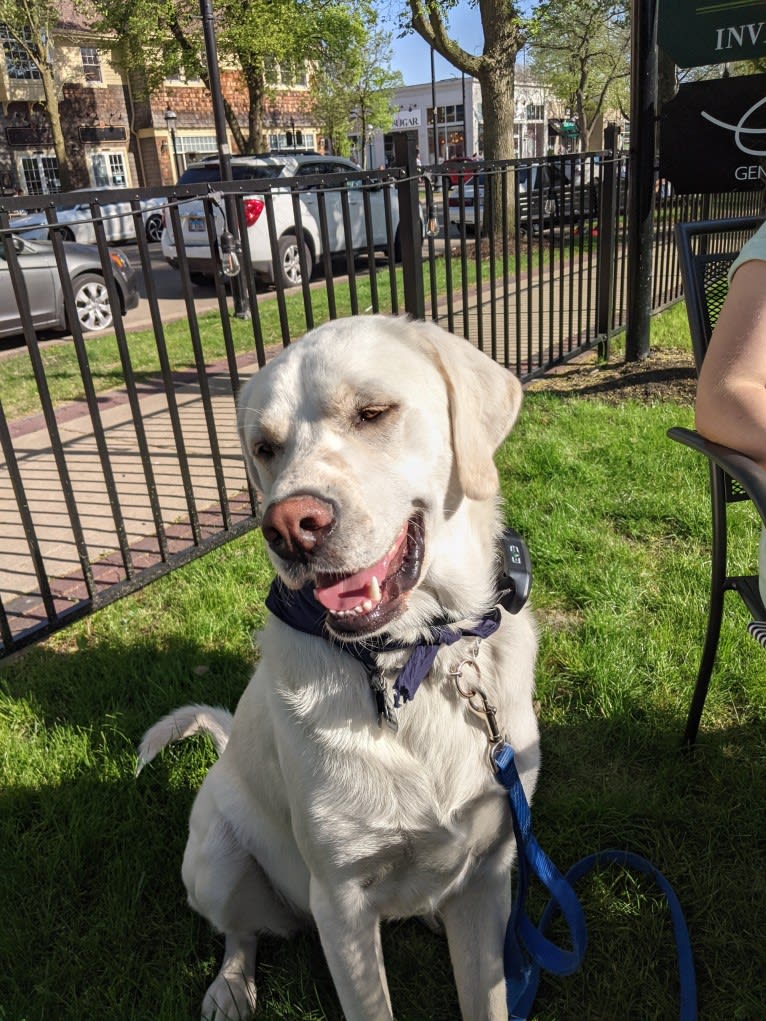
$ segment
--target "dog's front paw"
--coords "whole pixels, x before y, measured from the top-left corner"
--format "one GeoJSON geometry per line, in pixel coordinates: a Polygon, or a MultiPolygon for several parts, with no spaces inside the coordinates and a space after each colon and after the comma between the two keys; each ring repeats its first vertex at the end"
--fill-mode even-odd
{"type": "Polygon", "coordinates": [[[254,981],[241,974],[227,974],[222,970],[208,989],[203,1001],[202,1012],[202,1021],[248,1021],[253,1016],[256,1005],[256,987],[254,981]]]}

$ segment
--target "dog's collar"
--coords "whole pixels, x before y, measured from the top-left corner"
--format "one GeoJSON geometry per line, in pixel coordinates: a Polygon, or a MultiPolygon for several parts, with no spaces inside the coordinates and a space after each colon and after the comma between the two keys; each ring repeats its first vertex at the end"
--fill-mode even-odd
{"type": "MultiPolygon", "coordinates": [[[[366,670],[380,720],[396,727],[396,718],[392,710],[413,699],[422,681],[426,678],[441,647],[455,643],[465,637],[487,638],[497,630],[500,624],[500,609],[496,606],[479,620],[466,626],[448,622],[429,625],[428,633],[416,644],[410,645],[399,643],[384,635],[360,641],[344,643],[341,648],[364,666],[366,670]],[[393,685],[393,701],[388,697],[386,686],[376,659],[376,653],[402,651],[410,649],[410,654],[393,685]]],[[[297,591],[288,589],[279,578],[274,578],[265,602],[269,611],[293,629],[334,642],[326,627],[326,610],[315,598],[310,584],[297,591]]]]}
{"type": "MultiPolygon", "coordinates": [[[[447,621],[432,623],[423,639],[412,645],[397,643],[385,635],[343,644],[341,648],[364,666],[375,700],[380,722],[386,722],[396,730],[397,723],[394,710],[404,703],[412,700],[420,685],[427,676],[440,649],[466,637],[487,638],[497,630],[501,621],[500,606],[512,614],[518,613],[527,600],[531,585],[531,565],[526,545],[522,537],[510,528],[500,535],[501,568],[497,581],[497,604],[479,620],[466,626],[447,621]],[[410,654],[393,685],[393,700],[389,695],[386,683],[375,657],[382,652],[405,651],[409,649],[410,654]]],[[[326,629],[326,610],[315,598],[310,583],[298,591],[289,590],[278,577],[273,581],[265,602],[268,609],[291,628],[338,643],[326,629]]]]}

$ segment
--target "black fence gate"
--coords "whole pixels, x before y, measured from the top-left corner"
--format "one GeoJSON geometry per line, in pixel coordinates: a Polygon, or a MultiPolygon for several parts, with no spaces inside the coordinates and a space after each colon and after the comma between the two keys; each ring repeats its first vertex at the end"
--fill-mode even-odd
{"type": "MultiPolygon", "coordinates": [[[[625,324],[627,160],[621,153],[608,151],[561,157],[432,168],[333,173],[288,160],[280,176],[145,190],[95,191],[66,196],[6,199],[0,211],[0,336],[21,335],[21,341],[4,340],[0,357],[0,655],[6,655],[255,526],[257,501],[247,484],[234,423],[235,402],[242,380],[282,347],[327,318],[377,312],[428,317],[468,339],[525,381],[609,339],[625,324]],[[68,333],[65,343],[51,339],[51,328],[68,333]]],[[[658,309],[681,296],[672,228],[677,220],[758,212],[756,195],[674,198],[660,183],[657,190],[653,305],[658,309]]]]}

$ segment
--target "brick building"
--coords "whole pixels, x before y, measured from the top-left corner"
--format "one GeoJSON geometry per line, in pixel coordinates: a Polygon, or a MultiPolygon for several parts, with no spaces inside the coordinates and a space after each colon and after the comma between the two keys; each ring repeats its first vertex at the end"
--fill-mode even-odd
{"type": "MultiPolygon", "coordinates": [[[[73,187],[151,186],[172,184],[192,158],[217,151],[211,97],[200,80],[168,79],[161,90],[147,101],[139,98],[140,92],[121,66],[118,42],[95,32],[68,0],[60,2],[61,16],[49,48],[60,98],[59,108],[71,169],[73,187]]],[[[0,64],[0,191],[10,195],[19,189],[26,194],[42,194],[61,190],[58,171],[39,71],[24,53],[5,25],[0,24],[3,58],[0,64]]],[[[287,72],[274,67],[271,97],[267,102],[266,121],[270,147],[303,146],[321,148],[321,137],[308,112],[308,86],[304,68],[287,72]]],[[[247,94],[238,72],[221,68],[222,90],[244,127],[247,123],[247,94]]],[[[232,137],[228,138],[233,153],[238,150],[232,137]]]]}

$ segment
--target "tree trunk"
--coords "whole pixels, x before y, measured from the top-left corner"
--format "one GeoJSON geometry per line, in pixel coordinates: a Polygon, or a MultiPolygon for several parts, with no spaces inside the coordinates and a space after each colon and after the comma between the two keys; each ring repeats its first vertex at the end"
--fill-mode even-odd
{"type": "Polygon", "coordinates": [[[245,148],[241,148],[242,152],[253,153],[266,150],[268,146],[265,136],[264,121],[265,82],[262,67],[242,67],[246,83],[249,103],[248,112],[248,137],[245,148]]]}
{"type": "MultiPolygon", "coordinates": [[[[484,157],[488,160],[503,160],[515,158],[513,141],[515,66],[517,55],[526,41],[526,35],[514,0],[476,0],[484,36],[483,55],[470,54],[448,36],[442,9],[451,6],[437,2],[425,6],[418,0],[407,0],[412,28],[445,59],[458,69],[476,78],[481,85],[484,123],[484,157]]],[[[502,202],[501,179],[506,182],[506,196],[509,213],[509,230],[513,230],[515,218],[513,179],[508,173],[501,175],[488,175],[485,188],[491,187],[493,201],[484,203],[484,229],[501,226],[502,202]]]]}
{"type": "MultiPolygon", "coordinates": [[[[489,160],[508,160],[514,158],[514,103],[515,61],[509,57],[502,65],[480,70],[478,77],[481,87],[484,124],[484,159],[489,160]]],[[[512,233],[515,220],[515,195],[513,174],[507,172],[500,174],[488,174],[486,178],[482,228],[484,233],[498,234],[502,231],[503,187],[505,188],[505,201],[508,211],[508,229],[512,233]],[[491,202],[488,194],[491,190],[491,202]]]]}
{"type": "Polygon", "coordinates": [[[71,191],[71,169],[69,163],[69,157],[62,127],[58,102],[58,93],[51,66],[41,61],[38,65],[40,72],[45,98],[47,116],[49,121],[54,151],[57,159],[59,180],[62,193],[71,191]]]}

